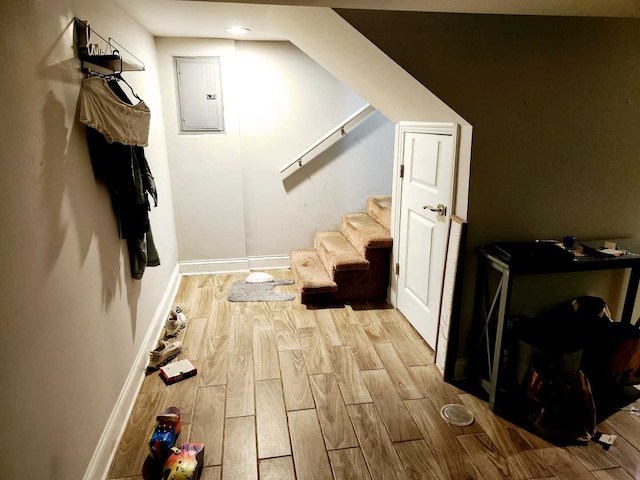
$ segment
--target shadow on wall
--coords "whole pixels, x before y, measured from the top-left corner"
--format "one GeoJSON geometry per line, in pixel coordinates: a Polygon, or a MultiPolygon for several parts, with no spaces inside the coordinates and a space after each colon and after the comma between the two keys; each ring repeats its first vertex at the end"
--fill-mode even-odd
{"type": "MultiPolygon", "coordinates": [[[[88,151],[85,128],[78,120],[78,98],[82,76],[79,59],[72,57],[61,61],[55,56],[55,52],[68,51],[69,42],[73,42],[73,21],[64,28],[40,63],[39,73],[42,78],[59,82],[62,87],[48,93],[42,112],[44,136],[42,153],[35,163],[35,175],[39,179],[38,204],[42,226],[37,228],[46,232],[44,248],[35,254],[42,256],[41,263],[49,275],[59,262],[71,229],[75,229],[75,239],[78,245],[79,264],[83,265],[87,261],[95,237],[102,277],[102,312],[108,312],[121,288],[121,268],[128,269],[125,274],[128,303],[131,314],[131,332],[134,336],[136,328],[137,306],[141,288],[138,282],[129,277],[128,259],[120,260],[127,254],[123,239],[119,239],[116,221],[106,187],[98,185],[94,176],[88,151]],[[62,93],[63,102],[55,96],[62,93]]],[[[40,281],[47,281],[45,276],[40,281]]]]}
{"type": "Polygon", "coordinates": [[[299,186],[313,175],[338,158],[346,152],[356,149],[362,150],[356,154],[366,159],[380,154],[380,152],[373,152],[367,151],[367,144],[362,141],[378,133],[378,131],[388,120],[381,113],[375,113],[358,125],[335,143],[315,157],[309,154],[302,160],[302,168],[295,164],[289,168],[295,171],[283,179],[283,185],[287,194],[299,186]]]}

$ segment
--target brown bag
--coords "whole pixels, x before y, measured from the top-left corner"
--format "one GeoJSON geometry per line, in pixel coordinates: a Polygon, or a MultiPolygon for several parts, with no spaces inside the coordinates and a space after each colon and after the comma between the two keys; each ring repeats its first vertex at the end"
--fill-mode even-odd
{"type": "Polygon", "coordinates": [[[594,433],[596,420],[595,406],[591,389],[588,379],[581,370],[557,375],[551,372],[544,374],[532,367],[527,389],[527,398],[530,402],[532,412],[529,417],[532,429],[541,436],[555,443],[565,444],[578,443],[588,443],[594,433]]]}

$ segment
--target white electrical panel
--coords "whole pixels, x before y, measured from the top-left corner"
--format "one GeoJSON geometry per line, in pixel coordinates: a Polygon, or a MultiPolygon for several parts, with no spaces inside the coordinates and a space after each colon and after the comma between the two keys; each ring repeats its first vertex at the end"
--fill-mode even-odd
{"type": "Polygon", "coordinates": [[[179,122],[181,132],[224,132],[224,121],[219,57],[174,57],[176,79],[179,122]]]}

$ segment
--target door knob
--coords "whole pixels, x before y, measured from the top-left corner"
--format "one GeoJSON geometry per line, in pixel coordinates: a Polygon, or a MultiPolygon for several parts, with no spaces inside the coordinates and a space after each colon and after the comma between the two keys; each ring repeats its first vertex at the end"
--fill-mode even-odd
{"type": "Polygon", "coordinates": [[[446,215],[446,208],[443,204],[439,204],[435,207],[428,205],[423,206],[423,209],[427,209],[433,212],[436,212],[438,216],[442,216],[446,215]]]}

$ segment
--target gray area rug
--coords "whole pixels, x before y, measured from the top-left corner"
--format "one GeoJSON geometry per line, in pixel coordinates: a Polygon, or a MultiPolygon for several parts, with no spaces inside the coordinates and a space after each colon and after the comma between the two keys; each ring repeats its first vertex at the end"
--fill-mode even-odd
{"type": "Polygon", "coordinates": [[[227,299],[232,302],[251,302],[274,301],[289,301],[294,299],[296,295],[283,293],[275,293],[274,287],[282,285],[290,285],[294,284],[294,280],[289,279],[255,283],[249,283],[244,280],[240,280],[233,283],[230,289],[227,299]]]}

